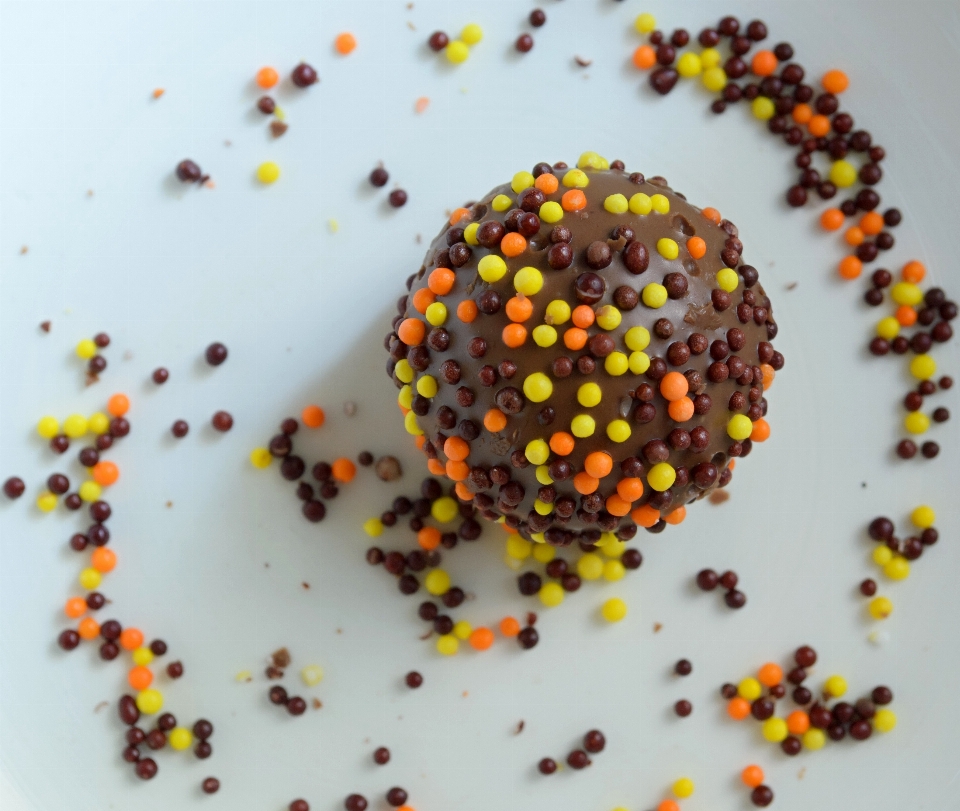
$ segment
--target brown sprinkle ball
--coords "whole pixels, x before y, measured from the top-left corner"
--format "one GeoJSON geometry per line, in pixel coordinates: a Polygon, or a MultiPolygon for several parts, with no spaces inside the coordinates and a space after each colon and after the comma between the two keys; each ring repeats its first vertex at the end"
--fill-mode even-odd
{"type": "Polygon", "coordinates": [[[412,689],[418,689],[423,683],[423,677],[419,672],[411,671],[405,675],[405,682],[407,686],[412,689]]]}
{"type": "Polygon", "coordinates": [[[189,433],[189,426],[187,422],[183,420],[177,420],[172,424],[171,431],[172,435],[176,438],[183,438],[189,433]]]}
{"type": "Polygon", "coordinates": [[[674,667],[675,673],[680,676],[686,676],[692,673],[693,667],[691,661],[684,659],[682,659],[677,661],[674,667]]]}
{"type": "Polygon", "coordinates": [[[381,165],[372,170],[369,176],[369,182],[375,187],[379,188],[385,186],[389,179],[389,174],[381,165]]]}
{"type": "Polygon", "coordinates": [[[214,794],[220,789],[220,782],[217,778],[209,777],[204,779],[201,785],[202,791],[207,794],[214,794]]]}
{"type": "Polygon", "coordinates": [[[390,752],[388,748],[384,747],[380,747],[374,751],[373,756],[374,762],[378,765],[384,765],[388,763],[390,759],[390,752]]]}
{"type": "Polygon", "coordinates": [[[227,432],[233,427],[233,418],[227,411],[218,411],[213,416],[211,422],[213,428],[219,432],[227,432]]]}
{"type": "Polygon", "coordinates": [[[310,811],[310,807],[307,801],[303,799],[296,799],[291,802],[288,807],[289,811],[310,811]]]}
{"type": "Polygon", "coordinates": [[[585,751],[581,750],[574,750],[567,756],[567,763],[572,769],[581,770],[592,764],[589,757],[585,751]]]}
{"type": "Polygon", "coordinates": [[[676,715],[682,718],[687,717],[692,713],[693,707],[691,702],[685,699],[681,699],[675,703],[674,708],[676,715]]]}
{"type": "Polygon", "coordinates": [[[227,359],[228,353],[227,347],[223,343],[216,342],[209,345],[205,351],[205,359],[208,364],[215,367],[220,365],[227,359]]]}
{"type": "Polygon", "coordinates": [[[390,206],[394,208],[399,208],[404,206],[408,199],[407,193],[402,189],[396,189],[389,193],[388,201],[390,206]]]}
{"type": "MultiPolygon", "coordinates": [[[[524,33],[518,37],[515,43],[515,47],[518,52],[525,53],[529,52],[534,47],[534,39],[528,34],[524,33]]],[[[539,232],[539,227],[537,229],[539,232]]]]}
{"type": "Polygon", "coordinates": [[[176,176],[182,182],[198,182],[203,175],[198,165],[192,160],[187,159],[180,162],[176,168],[176,176]]]}
{"type": "Polygon", "coordinates": [[[436,52],[442,51],[449,43],[449,37],[443,31],[437,31],[432,34],[428,40],[428,45],[430,49],[436,52]]]}
{"type": "Polygon", "coordinates": [[[301,63],[292,71],[291,78],[293,84],[299,88],[306,88],[318,81],[318,77],[315,69],[307,63],[301,63]]]}
{"type": "Polygon", "coordinates": [[[14,500],[22,496],[26,488],[24,481],[20,478],[15,476],[9,478],[4,482],[3,491],[7,498],[14,500]]]}
{"type": "Polygon", "coordinates": [[[530,24],[534,27],[540,27],[544,25],[547,19],[545,12],[541,8],[536,8],[530,12],[529,19],[530,24]]]}
{"type": "Polygon", "coordinates": [[[402,787],[394,787],[389,789],[385,798],[388,804],[394,807],[399,807],[404,805],[409,797],[407,793],[402,787]]]}
{"type": "Polygon", "coordinates": [[[591,730],[585,734],[583,741],[584,750],[592,754],[600,753],[605,748],[606,742],[605,737],[601,731],[597,730],[591,730]]]}
{"type": "Polygon", "coordinates": [[[556,761],[551,758],[544,758],[539,761],[537,769],[542,775],[550,775],[556,772],[558,767],[556,761]]]}
{"type": "Polygon", "coordinates": [[[356,794],[351,794],[344,800],[344,808],[348,811],[366,811],[368,804],[367,800],[362,795],[356,794]]]}

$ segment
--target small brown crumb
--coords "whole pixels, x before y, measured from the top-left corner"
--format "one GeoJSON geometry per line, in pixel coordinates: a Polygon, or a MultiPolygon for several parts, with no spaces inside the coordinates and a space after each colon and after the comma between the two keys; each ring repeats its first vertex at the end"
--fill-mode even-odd
{"type": "Polygon", "coordinates": [[[275,651],[271,656],[273,666],[279,668],[286,668],[291,664],[292,658],[287,648],[283,647],[275,651]]]}
{"type": "Polygon", "coordinates": [[[132,351],[130,350],[126,350],[123,355],[122,358],[124,361],[133,359],[134,356],[132,351]]]}
{"type": "Polygon", "coordinates": [[[98,382],[99,382],[99,375],[90,371],[86,372],[85,385],[88,387],[98,382]]]}
{"type": "Polygon", "coordinates": [[[806,767],[803,767],[799,770],[797,775],[798,779],[803,779],[805,775],[806,771],[806,767]]]}
{"type": "Polygon", "coordinates": [[[417,235],[416,233],[415,240],[416,244],[421,244],[422,242],[422,235],[418,233],[417,235]]]}
{"type": "Polygon", "coordinates": [[[410,30],[415,31],[417,30],[415,26],[411,21],[407,21],[407,25],[410,30]]]}
{"type": "Polygon", "coordinates": [[[159,99],[166,91],[162,88],[155,88],[152,93],[152,98],[159,99]]]}
{"type": "Polygon", "coordinates": [[[321,709],[323,705],[321,700],[317,699],[318,698],[313,698],[312,701],[312,705],[315,710],[317,710],[321,709]]]}
{"type": "Polygon", "coordinates": [[[412,10],[414,7],[414,3],[412,2],[408,2],[406,6],[407,10],[412,10]]]}
{"type": "Polygon", "coordinates": [[[207,178],[203,183],[204,188],[212,189],[216,189],[215,183],[211,179],[207,178]]]}
{"type": "Polygon", "coordinates": [[[270,122],[269,128],[271,133],[274,138],[278,138],[284,134],[288,129],[289,125],[282,121],[274,120],[270,122]]]}
{"type": "Polygon", "coordinates": [[[430,103],[430,99],[427,97],[419,97],[415,103],[415,111],[417,114],[421,114],[426,111],[430,103]]]}
{"type": "Polygon", "coordinates": [[[105,708],[109,706],[109,701],[101,701],[96,705],[94,709],[94,713],[98,713],[105,708]]]}
{"type": "Polygon", "coordinates": [[[345,416],[352,417],[357,414],[358,408],[357,404],[353,401],[346,401],[343,407],[345,416]]]}
{"type": "Polygon", "coordinates": [[[653,627],[653,631],[654,633],[658,633],[662,630],[663,626],[662,623],[656,622],[655,622],[653,627]]]}
{"type": "Polygon", "coordinates": [[[168,508],[172,508],[173,504],[173,502],[171,501],[167,501],[165,506],[168,508]]]}
{"type": "Polygon", "coordinates": [[[94,192],[92,189],[88,189],[86,194],[88,198],[89,197],[93,197],[94,196],[94,192]]]}
{"type": "Polygon", "coordinates": [[[228,139],[224,141],[224,146],[228,147],[232,146],[232,141],[228,139]]]}
{"type": "Polygon", "coordinates": [[[428,639],[433,635],[433,631],[429,630],[419,637],[420,641],[424,641],[428,639]]]}
{"type": "Polygon", "coordinates": [[[283,670],[278,668],[271,665],[266,668],[265,673],[266,677],[271,680],[279,679],[283,678],[284,674],[283,670]]]}
{"type": "Polygon", "coordinates": [[[592,65],[593,60],[578,56],[575,57],[575,62],[578,66],[586,68],[592,65]]]}
{"type": "Polygon", "coordinates": [[[785,286],[785,289],[789,291],[794,289],[798,286],[798,282],[794,281],[789,283],[785,286]]]}
{"type": "Polygon", "coordinates": [[[378,459],[375,464],[375,472],[378,478],[386,482],[398,480],[402,475],[402,466],[398,459],[392,456],[385,456],[378,459]]]}
{"type": "Polygon", "coordinates": [[[343,632],[342,628],[337,628],[336,631],[337,634],[342,634],[343,632]]]}
{"type": "Polygon", "coordinates": [[[464,690],[462,694],[462,697],[465,698],[469,696],[469,691],[464,690]]]}
{"type": "Polygon", "coordinates": [[[730,494],[727,490],[719,489],[713,492],[709,497],[710,504],[719,505],[730,499],[730,494]]]}
{"type": "Polygon", "coordinates": [[[524,730],[525,726],[525,721],[521,719],[518,723],[516,728],[513,734],[518,736],[524,730]]]}
{"type": "Polygon", "coordinates": [[[51,328],[51,323],[48,319],[48,321],[41,322],[40,327],[41,330],[46,333],[49,333],[51,328]]]}
{"type": "Polygon", "coordinates": [[[305,581],[301,583],[302,588],[308,591],[311,587],[309,583],[305,581]]]}
{"type": "Polygon", "coordinates": [[[27,254],[29,249],[27,245],[23,245],[20,250],[20,254],[23,255],[27,254]]]}
{"type": "Polygon", "coordinates": [[[534,626],[537,620],[537,614],[534,612],[527,612],[527,626],[534,626]]]}

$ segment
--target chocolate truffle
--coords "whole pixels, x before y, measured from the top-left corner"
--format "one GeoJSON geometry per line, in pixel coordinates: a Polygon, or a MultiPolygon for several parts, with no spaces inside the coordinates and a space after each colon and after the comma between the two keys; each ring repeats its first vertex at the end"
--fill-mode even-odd
{"type": "Polygon", "coordinates": [[[742,262],[743,246],[736,226],[713,209],[698,209],[659,178],[613,169],[598,154],[584,153],[575,168],[540,163],[466,207],[457,208],[430,247],[419,271],[410,276],[388,339],[388,371],[398,389],[405,425],[427,457],[430,471],[456,482],[456,493],[490,520],[502,519],[524,536],[562,546],[578,540],[595,543],[605,531],[630,539],[640,525],[654,532],[683,519],[685,505],[730,482],[733,461],[769,435],[765,394],[784,358],[770,344],[778,329],[755,268],[742,262]]]}

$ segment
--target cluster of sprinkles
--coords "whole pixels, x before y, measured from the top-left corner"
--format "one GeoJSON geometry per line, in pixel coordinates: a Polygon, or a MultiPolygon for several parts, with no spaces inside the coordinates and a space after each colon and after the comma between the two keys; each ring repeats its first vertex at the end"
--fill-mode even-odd
{"type": "Polygon", "coordinates": [[[87,361],[86,368],[86,384],[90,385],[99,381],[99,376],[107,367],[107,361],[100,351],[110,345],[110,336],[104,332],[99,332],[91,339],[82,339],[77,345],[75,351],[79,358],[87,361]]]}
{"type": "MultiPolygon", "coordinates": [[[[581,747],[573,750],[567,755],[565,762],[572,770],[581,770],[592,765],[591,754],[596,755],[603,751],[606,746],[606,738],[600,730],[594,729],[584,734],[581,747]]],[[[536,766],[541,775],[550,775],[556,773],[559,767],[557,761],[549,757],[543,757],[536,766]]]]}
{"type": "Polygon", "coordinates": [[[477,23],[468,23],[461,31],[458,39],[451,39],[445,32],[438,30],[432,33],[428,39],[427,46],[430,50],[438,53],[442,52],[451,63],[458,64],[465,62],[470,56],[470,48],[480,43],[483,38],[483,29],[477,23]]]}
{"type": "MultiPolygon", "coordinates": [[[[368,178],[371,185],[376,188],[380,188],[386,185],[389,179],[389,174],[381,163],[372,170],[368,178]]],[[[392,190],[388,196],[388,202],[391,207],[395,208],[399,208],[404,206],[408,200],[407,192],[403,189],[398,187],[392,190]]]]}
{"type": "MultiPolygon", "coordinates": [[[[531,34],[526,32],[518,36],[515,42],[515,49],[521,53],[528,53],[534,46],[534,40],[531,34]]],[[[535,8],[530,13],[527,18],[530,25],[535,28],[540,28],[547,22],[547,16],[543,9],[539,8],[535,8]]]]}
{"type": "MultiPolygon", "coordinates": [[[[677,29],[668,37],[658,29],[653,15],[639,14],[634,28],[649,41],[635,49],[632,62],[640,70],[652,70],[648,78],[654,91],[666,96],[681,78],[699,78],[707,90],[718,95],[710,107],[717,114],[741,100],[749,102],[752,114],[797,151],[794,162],[799,171],[798,181],[785,192],[788,205],[802,208],[816,195],[822,200],[832,200],[842,190],[861,184],[855,195],[822,212],[818,221],[825,232],[842,232],[844,250],[853,250],[838,262],[838,276],[851,281],[896,244],[892,232],[904,219],[899,208],[881,209],[881,197],[875,188],[883,178],[882,163],[887,153],[866,130],[856,128],[852,115],[840,109],[840,98],[850,85],[846,73],[832,68],[821,77],[819,89],[805,82],[806,70],[793,60],[794,48],[784,41],[767,50],[757,45],[768,38],[767,26],[757,19],[744,26],[735,17],[725,16],[715,27],[703,29],[696,38],[697,48],[687,30],[677,29]],[[818,153],[830,164],[822,172],[813,166],[818,153]],[[725,57],[720,51],[724,42],[730,54],[725,57]]],[[[895,445],[896,455],[902,459],[934,459],[941,449],[936,441],[926,440],[919,448],[914,438],[949,419],[949,411],[941,406],[929,415],[921,411],[924,397],[937,392],[937,365],[929,353],[934,344],[950,341],[958,308],[940,287],[921,288],[927,268],[915,258],[903,264],[898,282],[891,271],[881,267],[872,272],[864,299],[872,308],[883,304],[887,288],[895,308],[892,314],[879,320],[868,350],[875,356],[914,354],[907,367],[919,386],[905,396],[903,427],[908,436],[895,445]]],[[[952,377],[941,377],[939,389],[951,387],[952,377]]]]}
{"type": "MultiPolygon", "coordinates": [[[[285,112],[277,104],[273,96],[266,94],[257,99],[256,108],[265,115],[274,117],[268,125],[273,138],[281,137],[288,129],[285,112]]],[[[292,84],[299,88],[306,88],[318,82],[319,78],[315,69],[305,62],[301,62],[293,70],[290,77],[292,84]]],[[[275,68],[267,66],[260,69],[255,76],[255,83],[260,90],[269,91],[276,87],[280,80],[279,74],[275,68]]],[[[279,168],[274,164],[270,163],[261,165],[257,173],[260,182],[269,183],[279,178],[279,168]]]]}

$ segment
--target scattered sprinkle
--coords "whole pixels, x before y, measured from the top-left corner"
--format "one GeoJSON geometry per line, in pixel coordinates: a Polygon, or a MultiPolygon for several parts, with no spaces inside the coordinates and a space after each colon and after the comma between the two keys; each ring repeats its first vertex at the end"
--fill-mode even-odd
{"type": "Polygon", "coordinates": [[[416,100],[415,107],[415,111],[417,114],[421,114],[426,111],[430,103],[430,99],[427,97],[420,97],[416,100]]]}

